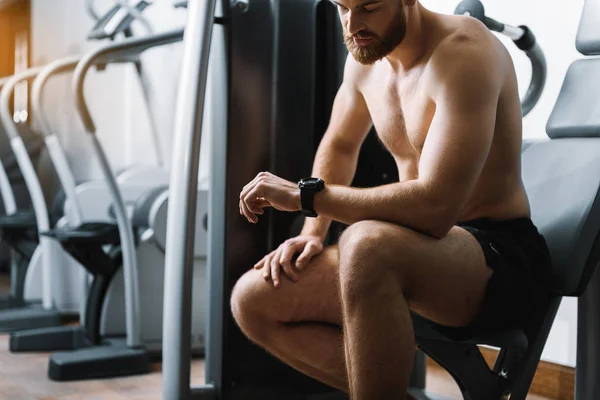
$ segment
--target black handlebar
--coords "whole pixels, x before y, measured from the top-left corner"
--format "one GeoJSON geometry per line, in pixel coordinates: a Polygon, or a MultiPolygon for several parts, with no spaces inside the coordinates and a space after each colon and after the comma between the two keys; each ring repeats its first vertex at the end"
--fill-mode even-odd
{"type": "Polygon", "coordinates": [[[524,98],[521,101],[523,116],[527,115],[537,103],[543,91],[547,75],[547,69],[545,56],[541,48],[537,43],[536,38],[532,31],[526,26],[522,26],[516,27],[501,23],[485,15],[485,9],[480,0],[464,0],[455,8],[455,14],[460,15],[467,15],[477,19],[484,23],[489,30],[501,33],[510,37],[518,48],[524,52],[531,61],[532,69],[532,77],[527,91],[524,98]]]}

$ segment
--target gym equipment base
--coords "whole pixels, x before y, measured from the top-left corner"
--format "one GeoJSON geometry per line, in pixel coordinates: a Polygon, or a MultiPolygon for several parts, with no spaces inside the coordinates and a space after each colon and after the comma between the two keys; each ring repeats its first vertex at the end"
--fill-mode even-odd
{"type": "Polygon", "coordinates": [[[66,381],[115,377],[148,373],[150,369],[150,358],[145,348],[127,348],[126,338],[118,339],[107,339],[100,345],[71,352],[59,352],[52,355],[49,360],[48,377],[55,381],[66,381]]]}
{"type": "Polygon", "coordinates": [[[82,326],[61,326],[59,327],[43,328],[11,332],[9,344],[9,350],[12,352],[47,351],[76,350],[92,346],[86,336],[86,329],[82,326]]]}
{"type": "Polygon", "coordinates": [[[22,308],[28,306],[37,305],[41,304],[41,300],[33,301],[25,301],[18,299],[11,295],[4,295],[0,297],[0,311],[7,310],[5,309],[22,308]]]}
{"type": "Polygon", "coordinates": [[[60,326],[61,322],[60,314],[55,310],[46,310],[42,308],[41,304],[35,304],[21,308],[9,309],[0,311],[0,333],[5,333],[24,330],[60,326]]]}

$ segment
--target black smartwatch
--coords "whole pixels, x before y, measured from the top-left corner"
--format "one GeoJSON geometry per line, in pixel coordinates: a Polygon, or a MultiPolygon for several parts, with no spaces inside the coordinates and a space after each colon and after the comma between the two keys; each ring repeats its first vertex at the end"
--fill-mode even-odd
{"type": "Polygon", "coordinates": [[[314,218],[318,216],[314,209],[314,195],[325,188],[325,183],[322,179],[318,178],[311,178],[303,178],[298,182],[298,186],[300,190],[301,203],[302,207],[302,212],[306,217],[310,217],[314,218]]]}

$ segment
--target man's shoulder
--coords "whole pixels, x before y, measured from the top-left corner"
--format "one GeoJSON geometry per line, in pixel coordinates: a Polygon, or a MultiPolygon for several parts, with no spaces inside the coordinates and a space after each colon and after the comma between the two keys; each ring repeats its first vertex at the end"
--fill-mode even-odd
{"type": "Polygon", "coordinates": [[[452,27],[440,40],[431,53],[427,65],[429,80],[437,86],[458,79],[464,82],[468,82],[470,77],[481,77],[481,75],[502,76],[507,65],[506,61],[507,53],[501,42],[479,21],[473,18],[460,16],[455,19],[452,27]]]}

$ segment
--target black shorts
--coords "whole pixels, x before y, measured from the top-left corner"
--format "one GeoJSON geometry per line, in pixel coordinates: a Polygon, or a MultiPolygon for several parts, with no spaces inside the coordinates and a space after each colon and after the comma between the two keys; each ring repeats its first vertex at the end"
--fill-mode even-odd
{"type": "Polygon", "coordinates": [[[488,265],[494,271],[488,283],[481,311],[472,323],[467,326],[458,328],[437,325],[438,329],[447,336],[455,340],[467,340],[479,334],[521,326],[536,312],[540,300],[548,296],[551,264],[549,251],[544,238],[529,218],[522,218],[500,221],[483,218],[457,224],[473,235],[481,245],[488,265]]]}

